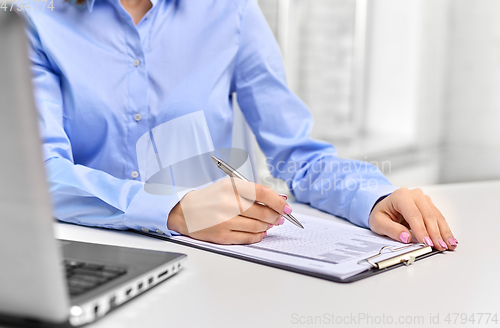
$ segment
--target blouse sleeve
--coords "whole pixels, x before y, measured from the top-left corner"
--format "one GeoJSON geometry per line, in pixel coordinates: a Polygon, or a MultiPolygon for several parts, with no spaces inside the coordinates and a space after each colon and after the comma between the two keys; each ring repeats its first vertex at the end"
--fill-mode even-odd
{"type": "Polygon", "coordinates": [[[254,133],[261,148],[266,155],[269,168],[273,176],[284,180],[291,191],[298,201],[310,204],[314,207],[346,219],[359,226],[368,227],[368,220],[371,210],[378,199],[393,192],[398,187],[392,186],[377,167],[365,162],[338,158],[335,148],[330,144],[309,138],[313,120],[307,107],[287,86],[280,51],[272,33],[255,0],[250,0],[241,15],[240,44],[233,80],[233,90],[236,91],[239,104],[246,119],[254,133]]]}

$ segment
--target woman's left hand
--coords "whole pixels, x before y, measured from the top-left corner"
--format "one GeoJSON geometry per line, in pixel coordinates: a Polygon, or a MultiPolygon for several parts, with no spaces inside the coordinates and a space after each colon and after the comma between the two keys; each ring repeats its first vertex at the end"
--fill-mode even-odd
{"type": "Polygon", "coordinates": [[[379,202],[373,209],[369,218],[369,223],[370,229],[378,234],[387,236],[395,240],[401,241],[408,244],[412,238],[412,232],[416,240],[433,247],[438,250],[442,251],[447,249],[454,250],[457,246],[458,242],[454,237],[443,215],[436,207],[431,200],[429,196],[425,195],[421,189],[417,189],[409,190],[405,188],[400,188],[379,202]]]}

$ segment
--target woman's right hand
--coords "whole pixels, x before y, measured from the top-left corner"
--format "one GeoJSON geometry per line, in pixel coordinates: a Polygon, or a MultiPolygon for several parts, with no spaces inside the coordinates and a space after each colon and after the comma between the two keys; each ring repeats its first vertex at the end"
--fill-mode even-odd
{"type": "Polygon", "coordinates": [[[286,201],[286,196],[277,194],[268,187],[234,178],[225,178],[209,186],[199,190],[189,192],[182,199],[170,212],[167,224],[168,229],[175,231],[195,239],[221,244],[249,244],[261,241],[266,234],[267,230],[275,225],[280,225],[284,223],[283,214],[290,214],[292,210],[286,201]],[[266,204],[267,206],[261,205],[255,202],[266,204]]]}

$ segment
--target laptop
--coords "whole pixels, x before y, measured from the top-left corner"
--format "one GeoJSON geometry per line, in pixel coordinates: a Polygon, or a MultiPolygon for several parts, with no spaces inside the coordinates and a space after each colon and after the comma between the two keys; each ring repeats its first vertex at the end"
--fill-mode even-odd
{"type": "Polygon", "coordinates": [[[179,272],[187,257],[182,254],[118,247],[55,239],[50,200],[48,193],[38,131],[38,116],[34,103],[23,19],[14,12],[0,10],[0,218],[0,319],[4,323],[21,326],[42,325],[80,326],[94,321],[110,311],[179,272]]]}

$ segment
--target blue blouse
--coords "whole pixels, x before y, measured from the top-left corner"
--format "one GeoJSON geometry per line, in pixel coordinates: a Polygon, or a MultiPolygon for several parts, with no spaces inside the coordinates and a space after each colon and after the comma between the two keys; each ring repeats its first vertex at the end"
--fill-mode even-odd
{"type": "MultiPolygon", "coordinates": [[[[287,88],[279,48],[255,0],[152,0],[153,7],[136,26],[118,0],[89,0],[83,5],[76,5],[73,1],[54,0],[54,10],[23,10],[26,17],[36,101],[39,111],[41,135],[55,217],[60,220],[86,225],[120,229],[145,229],[171,234],[167,227],[168,214],[179,200],[179,195],[155,195],[144,191],[145,172],[140,166],[136,147],[141,136],[149,135],[155,127],[193,113],[202,112],[214,148],[230,148],[233,118],[232,94],[236,92],[239,105],[269,163],[273,175],[284,180],[298,200],[367,228],[370,211],[377,200],[395,190],[378,169],[368,163],[339,159],[333,145],[309,138],[313,121],[305,104],[287,88]]],[[[197,148],[201,138],[187,129],[185,135],[164,139],[158,153],[169,152],[170,147],[197,148]]]]}

